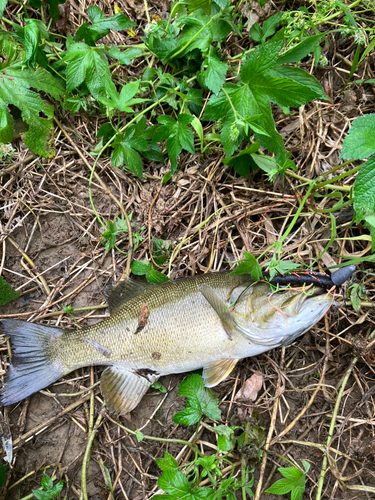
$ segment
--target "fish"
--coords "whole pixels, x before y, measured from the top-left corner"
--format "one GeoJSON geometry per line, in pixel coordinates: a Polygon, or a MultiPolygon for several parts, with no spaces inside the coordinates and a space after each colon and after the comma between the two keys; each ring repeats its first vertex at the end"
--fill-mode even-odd
{"type": "Polygon", "coordinates": [[[129,278],[119,283],[108,296],[109,317],[96,324],[79,329],[64,329],[11,319],[1,319],[3,333],[10,339],[12,358],[4,379],[0,402],[4,407],[16,403],[54,383],[74,370],[91,365],[106,366],[101,376],[100,386],[106,407],[112,413],[125,415],[136,407],[152,384],[161,376],[203,369],[202,376],[206,387],[214,387],[228,377],[240,359],[255,356],[274,348],[288,345],[309,329],[328,311],[335,297],[322,287],[298,288],[287,287],[276,289],[267,282],[253,282],[250,275],[238,275],[225,272],[200,275],[158,284],[140,282],[129,278]]]}

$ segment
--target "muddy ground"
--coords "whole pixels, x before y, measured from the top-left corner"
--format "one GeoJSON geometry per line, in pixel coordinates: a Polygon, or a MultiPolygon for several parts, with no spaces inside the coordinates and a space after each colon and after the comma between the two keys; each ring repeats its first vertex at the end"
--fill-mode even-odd
{"type": "MultiPolygon", "coordinates": [[[[375,285],[370,264],[363,263],[353,280],[365,282],[367,304],[356,313],[351,306],[335,305],[319,323],[287,349],[279,349],[240,362],[230,376],[216,388],[225,424],[239,425],[234,394],[255,371],[263,374],[263,385],[253,408],[267,439],[268,458],[254,465],[254,491],[262,481],[257,497],[266,500],[276,497],[263,491],[281,477],[275,468],[287,466],[277,455],[281,455],[298,464],[302,458],[310,463],[305,498],[314,498],[325,457],[328,457],[322,499],[371,499],[375,493],[365,490],[375,486],[375,352],[367,337],[374,331],[374,315],[371,303],[375,285]],[[328,449],[326,445],[337,397],[341,399],[328,449]],[[341,395],[342,381],[349,368],[351,372],[341,395]]],[[[91,163],[90,150],[96,143],[95,134],[105,117],[68,114],[61,110],[56,130],[56,156],[51,160],[33,157],[21,141],[14,142],[16,154],[12,165],[0,164],[1,193],[0,202],[1,237],[0,246],[1,275],[23,296],[0,308],[0,318],[14,318],[67,328],[92,324],[106,317],[105,286],[118,282],[125,270],[127,257],[114,249],[107,253],[102,242],[101,228],[90,205],[88,190],[89,171],[81,156],[91,163]],[[74,314],[67,314],[62,306],[73,306],[74,314]]],[[[99,380],[102,367],[80,369],[42,392],[3,410],[12,434],[14,460],[1,496],[8,499],[30,498],[31,490],[39,487],[43,471],[65,481],[65,487],[59,498],[80,499],[82,466],[92,424],[97,425],[87,471],[87,494],[91,500],[111,499],[110,482],[113,487],[113,498],[136,500],[149,498],[158,491],[157,480],[161,473],[154,460],[167,450],[182,463],[192,459],[189,450],[179,444],[137,439],[117,424],[153,437],[188,440],[194,436],[195,428],[174,424],[173,415],[185,406],[185,400],[176,393],[185,374],[161,378],[167,394],[151,389],[139,405],[127,418],[108,415],[103,410],[99,386],[86,390],[99,380]]],[[[247,250],[257,257],[281,235],[305,192],[295,179],[288,176],[271,184],[260,171],[253,171],[247,180],[222,164],[222,156],[214,151],[206,157],[180,154],[179,171],[167,185],[160,184],[170,165],[145,162],[145,181],[111,166],[108,158],[101,158],[96,172],[128,213],[133,213],[132,230],[143,237],[132,257],[136,259],[150,259],[151,237],[169,240],[172,251],[183,242],[171,265],[171,279],[230,268],[247,250]]],[[[352,59],[356,47],[349,40],[332,54],[329,66],[316,74],[323,85],[329,84],[332,102],[312,102],[288,117],[275,109],[275,119],[301,175],[312,178],[337,165],[343,136],[354,117],[375,111],[374,86],[353,86],[343,91],[342,69],[348,69],[343,59],[352,59]]],[[[306,208],[283,248],[284,258],[296,258],[308,265],[321,253],[330,235],[330,218],[306,208]]],[[[371,244],[360,237],[369,233],[364,227],[352,225],[350,209],[336,214],[337,238],[319,263],[322,267],[341,263],[341,256],[370,256],[371,244]]],[[[113,220],[120,214],[117,206],[98,183],[93,182],[93,203],[102,220],[113,220]]],[[[197,435],[202,451],[211,454],[214,435],[201,425],[197,435]]],[[[1,377],[7,372],[9,349],[4,335],[0,337],[1,377]]],[[[132,19],[143,20],[142,5],[119,4],[132,19]]],[[[358,68],[359,78],[374,78],[370,64],[358,68]]],[[[170,6],[155,3],[149,13],[163,16],[170,6]]],[[[117,244],[125,254],[129,245],[125,235],[117,244]]],[[[241,452],[235,451],[232,463],[241,462],[241,452]]],[[[112,14],[112,7],[100,2],[100,7],[112,14]]],[[[326,208],[331,202],[326,198],[319,208],[326,208]]],[[[262,262],[272,257],[268,252],[262,262]]]]}

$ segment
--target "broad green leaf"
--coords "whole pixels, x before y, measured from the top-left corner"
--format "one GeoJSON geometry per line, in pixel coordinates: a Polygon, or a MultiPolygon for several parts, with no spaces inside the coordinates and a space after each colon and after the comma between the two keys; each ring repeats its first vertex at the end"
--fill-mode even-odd
{"type": "Polygon", "coordinates": [[[44,472],[43,478],[42,476],[41,484],[44,490],[51,489],[53,486],[53,482],[51,478],[47,475],[44,472]]]}
{"type": "Polygon", "coordinates": [[[226,73],[228,68],[227,64],[220,61],[214,49],[211,47],[207,60],[208,66],[204,74],[204,82],[208,89],[217,95],[221,88],[225,82],[226,73]]]}
{"type": "Polygon", "coordinates": [[[204,384],[203,380],[201,376],[197,374],[193,374],[189,376],[180,383],[178,391],[179,395],[189,398],[195,397],[197,393],[204,389],[204,384]]]}
{"type": "Polygon", "coordinates": [[[281,479],[277,481],[271,486],[271,487],[266,490],[267,493],[271,493],[277,495],[284,495],[290,492],[293,488],[294,482],[287,479],[281,479]]]}
{"type": "Polygon", "coordinates": [[[29,89],[32,87],[42,90],[56,97],[63,93],[64,91],[60,83],[56,80],[43,68],[39,68],[35,72],[28,68],[23,67],[19,62],[15,64],[7,67],[0,71],[0,107],[2,110],[2,123],[5,123],[5,133],[9,136],[9,126],[4,121],[4,112],[8,121],[10,119],[5,110],[7,105],[11,104],[17,107],[21,112],[22,119],[28,124],[29,128],[24,137],[25,144],[36,154],[46,157],[53,157],[55,153],[54,146],[52,142],[53,125],[52,121],[53,113],[53,107],[45,102],[39,94],[29,89]],[[40,116],[40,113],[44,113],[47,117],[40,116]]]}
{"type": "Polygon", "coordinates": [[[278,64],[285,64],[297,62],[301,61],[305,57],[314,51],[319,45],[321,38],[325,35],[322,32],[321,34],[310,36],[304,39],[292,48],[286,51],[280,55],[277,61],[278,64]]]}
{"type": "Polygon", "coordinates": [[[114,145],[114,149],[111,156],[111,161],[114,166],[121,166],[125,165],[128,170],[132,172],[141,179],[143,178],[142,165],[142,160],[138,152],[131,146],[130,142],[125,139],[121,142],[119,142],[114,145]]]}
{"type": "Polygon", "coordinates": [[[244,251],[245,258],[240,261],[240,264],[229,274],[250,274],[254,281],[259,281],[262,277],[262,273],[261,268],[258,262],[254,256],[248,252],[244,251]]]}
{"type": "MultiPolygon", "coordinates": [[[[221,92],[217,96],[213,95],[209,100],[204,114],[202,120],[216,120],[223,119],[225,120],[221,135],[221,140],[225,150],[227,157],[232,155],[244,138],[244,130],[236,126],[236,120],[230,102],[240,117],[245,120],[248,117],[258,115],[261,117],[254,121],[269,133],[269,137],[262,135],[255,134],[255,136],[264,147],[278,154],[284,155],[285,151],[283,139],[276,130],[268,98],[261,89],[259,94],[254,93],[249,85],[245,84],[226,84],[221,92]],[[238,131],[237,135],[233,130],[233,127],[237,127],[238,131]]],[[[260,87],[255,87],[258,92],[260,87]]]]}
{"type": "Polygon", "coordinates": [[[185,425],[193,425],[199,421],[204,414],[213,420],[221,420],[221,413],[218,407],[218,399],[215,393],[211,390],[204,387],[203,380],[200,375],[192,374],[180,384],[179,390],[179,394],[188,398],[186,405],[186,409],[175,414],[174,421],[177,423],[181,423],[185,425]]]}
{"type": "Polygon", "coordinates": [[[149,283],[163,283],[169,281],[169,278],[165,275],[155,270],[152,266],[146,274],[146,278],[149,283]]]}
{"type": "Polygon", "coordinates": [[[262,27],[257,23],[252,26],[250,30],[250,34],[253,40],[264,43],[266,39],[271,36],[275,33],[275,29],[279,22],[282,16],[282,12],[278,12],[263,22],[262,27]]]}
{"type": "Polygon", "coordinates": [[[177,170],[177,159],[182,150],[182,147],[178,138],[177,133],[176,135],[172,135],[167,139],[166,144],[167,153],[171,163],[171,170],[172,174],[176,172],[177,170]]]}
{"type": "Polygon", "coordinates": [[[265,95],[269,100],[275,104],[286,107],[290,106],[297,107],[317,97],[316,92],[312,89],[295,81],[285,78],[280,78],[267,75],[258,75],[257,77],[250,86],[252,91],[255,96],[265,95]]]}
{"type": "Polygon", "coordinates": [[[91,6],[87,9],[87,13],[92,23],[91,26],[88,22],[81,25],[76,34],[76,41],[84,40],[89,46],[94,46],[97,41],[108,34],[111,30],[116,31],[121,31],[136,26],[128,17],[120,13],[114,16],[105,18],[103,13],[98,6],[91,6]]]}
{"type": "Polygon", "coordinates": [[[279,468],[278,471],[286,478],[277,481],[265,492],[280,495],[284,495],[291,491],[291,497],[295,500],[301,500],[305,487],[306,474],[296,467],[291,467],[287,468],[279,468]]]}
{"type": "Polygon", "coordinates": [[[134,260],[131,265],[131,269],[133,274],[138,275],[144,275],[148,272],[152,265],[152,264],[147,261],[143,260],[143,261],[134,260]]]}
{"type": "Polygon", "coordinates": [[[7,0],[0,0],[0,20],[3,16],[3,13],[7,4],[7,0]]]}
{"type": "Polygon", "coordinates": [[[304,474],[299,468],[295,467],[281,467],[283,468],[278,468],[278,471],[286,478],[290,480],[295,482],[299,480],[300,478],[304,476],[304,474]]]}
{"type": "Polygon", "coordinates": [[[191,490],[191,487],[186,476],[182,473],[178,471],[172,470],[166,470],[158,480],[158,484],[160,488],[171,495],[173,495],[180,499],[187,499],[189,494],[191,490]]]}
{"type": "MultiPolygon", "coordinates": [[[[51,486],[53,484],[52,481],[47,483],[51,485],[44,490],[32,490],[32,492],[37,499],[38,500],[51,500],[57,497],[63,488],[64,484],[63,481],[58,482],[55,486],[51,486]]],[[[42,483],[43,485],[43,480],[47,476],[43,476],[42,483]]],[[[44,481],[47,482],[46,480],[44,481]]]]}
{"type": "Polygon", "coordinates": [[[355,219],[357,224],[362,220],[375,215],[375,157],[372,157],[365,162],[358,174],[354,186],[354,201],[355,219]]]}
{"type": "Polygon", "coordinates": [[[195,153],[194,142],[194,135],[192,129],[183,124],[179,123],[178,126],[177,132],[178,138],[178,140],[182,148],[193,154],[195,153]]]}
{"type": "Polygon", "coordinates": [[[10,143],[13,137],[14,130],[13,127],[13,117],[9,112],[4,102],[0,102],[0,143],[6,144],[10,143]]]}
{"type": "Polygon", "coordinates": [[[178,463],[176,459],[169,453],[168,452],[164,452],[164,458],[156,458],[156,462],[159,468],[164,471],[169,470],[175,470],[179,468],[178,463]]]}
{"type": "Polygon", "coordinates": [[[268,72],[271,76],[288,79],[295,82],[300,84],[306,87],[311,91],[315,93],[314,99],[328,100],[328,98],[320,84],[316,78],[297,66],[279,66],[275,69],[268,70],[268,72]]]}
{"type": "Polygon", "coordinates": [[[25,58],[25,62],[30,64],[33,69],[35,66],[35,57],[38,46],[39,37],[39,33],[38,21],[34,19],[25,19],[26,25],[24,31],[24,40],[25,58]]]}
{"type": "Polygon", "coordinates": [[[368,114],[357,118],[352,122],[352,126],[344,140],[340,158],[347,159],[354,159],[358,160],[367,158],[375,153],[375,114],[368,114]]]}
{"type": "Polygon", "coordinates": [[[270,42],[263,46],[258,46],[251,52],[246,57],[241,65],[240,76],[243,82],[249,83],[257,79],[258,75],[263,74],[268,69],[274,66],[279,56],[279,53],[282,47],[283,43],[281,40],[276,42],[270,42]]]}
{"type": "Polygon", "coordinates": [[[108,62],[104,50],[100,48],[91,47],[84,43],[73,43],[69,48],[63,60],[67,63],[66,73],[67,83],[67,91],[70,92],[78,87],[85,82],[92,95],[97,99],[106,96],[106,88],[112,81],[111,75],[108,68],[108,62]]]}

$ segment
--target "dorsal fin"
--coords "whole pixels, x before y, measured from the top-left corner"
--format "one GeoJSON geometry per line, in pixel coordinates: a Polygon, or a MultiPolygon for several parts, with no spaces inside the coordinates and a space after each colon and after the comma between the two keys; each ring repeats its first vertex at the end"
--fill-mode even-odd
{"type": "Polygon", "coordinates": [[[152,284],[145,281],[136,281],[130,278],[124,280],[119,282],[114,288],[106,287],[107,301],[110,313],[112,314],[120,307],[126,302],[135,296],[152,287],[157,286],[154,284],[152,284]]]}

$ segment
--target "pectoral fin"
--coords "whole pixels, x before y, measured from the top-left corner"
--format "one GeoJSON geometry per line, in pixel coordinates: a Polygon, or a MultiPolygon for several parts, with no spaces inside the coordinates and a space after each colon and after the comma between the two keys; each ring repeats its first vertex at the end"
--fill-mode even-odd
{"type": "Polygon", "coordinates": [[[147,378],[143,376],[120,368],[115,366],[112,366],[105,369],[101,378],[101,391],[109,411],[115,413],[123,415],[133,410],[139,403],[151,385],[158,377],[150,374],[147,378]]]}
{"type": "Polygon", "coordinates": [[[199,286],[199,289],[203,295],[215,311],[219,317],[224,328],[230,340],[232,340],[232,334],[235,332],[244,333],[239,326],[229,311],[227,306],[223,300],[219,297],[211,287],[204,283],[199,286]]]}
{"type": "Polygon", "coordinates": [[[223,359],[218,361],[212,362],[208,364],[204,367],[202,376],[204,380],[204,385],[207,387],[214,387],[227,377],[231,373],[238,361],[238,359],[223,359]]]}

